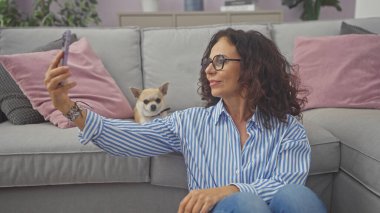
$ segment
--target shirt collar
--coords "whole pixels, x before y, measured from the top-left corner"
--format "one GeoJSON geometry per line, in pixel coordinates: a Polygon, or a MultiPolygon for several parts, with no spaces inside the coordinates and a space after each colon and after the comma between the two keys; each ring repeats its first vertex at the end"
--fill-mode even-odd
{"type": "Polygon", "coordinates": [[[215,126],[220,120],[222,116],[222,114],[223,114],[227,115],[224,106],[222,99],[220,99],[216,105],[214,107],[214,111],[212,116],[214,121],[215,126]]]}
{"type": "Polygon", "coordinates": [[[249,125],[253,125],[257,128],[261,130],[262,130],[264,126],[262,122],[264,121],[261,118],[261,113],[259,109],[260,108],[256,106],[255,112],[251,118],[248,122],[249,122],[249,125]]]}
{"type": "MultiPolygon", "coordinates": [[[[212,116],[214,121],[215,126],[216,125],[220,122],[221,122],[222,116],[230,116],[224,106],[223,101],[221,98],[218,103],[215,106],[214,111],[212,116]]],[[[263,128],[262,120],[260,118],[260,111],[258,107],[257,106],[255,112],[252,116],[248,121],[248,126],[252,126],[259,128],[261,131],[263,128]]]]}

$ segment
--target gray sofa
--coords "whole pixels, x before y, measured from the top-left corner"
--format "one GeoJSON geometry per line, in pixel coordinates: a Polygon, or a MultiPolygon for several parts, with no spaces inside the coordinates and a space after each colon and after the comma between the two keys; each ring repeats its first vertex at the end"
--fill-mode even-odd
{"type": "MultiPolygon", "coordinates": [[[[186,173],[184,162],[180,154],[175,153],[149,158],[127,158],[110,156],[91,144],[84,146],[78,143],[78,128],[60,129],[47,122],[38,124],[14,125],[7,121],[0,124],[0,212],[176,212],[179,202],[187,193],[186,173]]],[[[305,111],[303,120],[312,148],[312,160],[307,185],[318,194],[331,212],[380,212],[380,110],[358,109],[321,108],[305,111]]],[[[92,46],[133,107],[135,100],[128,87],[155,87],[166,81],[170,82],[167,100],[172,111],[190,107],[203,105],[197,92],[197,82],[202,54],[213,32],[231,25],[220,25],[171,29],[167,28],[75,28],[71,30],[81,37],[87,37],[92,46]]],[[[291,61],[294,42],[294,38],[299,35],[310,36],[338,35],[342,20],[334,20],[270,25],[235,24],[231,27],[247,30],[252,29],[258,30],[274,40],[284,55],[291,61]]],[[[32,28],[12,29],[0,29],[0,54],[24,52],[45,44],[59,37],[64,29],[60,28],[32,28]]],[[[363,27],[375,33],[380,33],[380,18],[373,18],[344,20],[348,23],[363,27]]]]}

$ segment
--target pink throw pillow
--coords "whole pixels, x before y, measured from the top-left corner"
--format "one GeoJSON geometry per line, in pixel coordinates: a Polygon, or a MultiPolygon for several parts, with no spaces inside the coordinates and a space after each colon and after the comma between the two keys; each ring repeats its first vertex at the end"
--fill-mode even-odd
{"type": "Polygon", "coordinates": [[[313,37],[312,38],[300,37],[296,38],[293,63],[299,65],[299,72],[301,80],[301,84],[307,87],[310,92],[307,103],[303,110],[314,108],[328,107],[355,108],[371,108],[380,109],[380,36],[376,35],[341,35],[339,36],[313,37]]]}
{"type": "MultiPolygon", "coordinates": [[[[95,54],[85,37],[70,45],[68,65],[72,71],[72,75],[68,81],[77,81],[77,86],[70,90],[69,94],[72,100],[84,102],[91,106],[92,110],[106,117],[124,119],[133,117],[132,108],[116,83],[105,68],[102,62],[95,54]]],[[[53,107],[51,100],[44,84],[44,77],[49,65],[57,54],[59,50],[53,50],[51,51],[30,53],[7,55],[0,55],[0,61],[16,82],[31,102],[34,109],[38,110],[46,119],[61,128],[68,128],[74,126],[61,113],[53,107]]]]}

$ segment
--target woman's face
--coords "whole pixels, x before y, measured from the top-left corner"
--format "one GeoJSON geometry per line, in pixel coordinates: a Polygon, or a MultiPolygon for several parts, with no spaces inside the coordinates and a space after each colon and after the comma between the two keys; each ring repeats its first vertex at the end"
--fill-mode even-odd
{"type": "MultiPolygon", "coordinates": [[[[205,69],[207,78],[210,86],[212,95],[215,97],[219,97],[225,99],[233,98],[241,95],[241,87],[238,82],[240,74],[240,61],[225,61],[223,68],[217,72],[211,63],[205,69]]],[[[236,47],[225,37],[223,37],[218,40],[218,42],[212,47],[209,58],[212,59],[217,55],[222,55],[228,59],[241,59],[237,52],[236,47]]]]}

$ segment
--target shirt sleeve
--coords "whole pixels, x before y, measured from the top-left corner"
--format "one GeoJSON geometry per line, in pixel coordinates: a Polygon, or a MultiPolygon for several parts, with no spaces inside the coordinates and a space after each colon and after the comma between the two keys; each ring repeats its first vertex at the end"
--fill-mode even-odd
{"type": "Polygon", "coordinates": [[[160,118],[156,119],[151,122],[140,124],[130,120],[110,119],[105,118],[87,109],[87,115],[84,129],[79,134],[79,140],[83,145],[91,142],[108,153],[118,156],[126,156],[141,157],[154,156],[174,151],[179,152],[181,151],[181,143],[177,134],[176,119],[175,113],[162,119],[160,118]]]}
{"type": "Polygon", "coordinates": [[[267,179],[256,179],[252,184],[238,183],[232,183],[241,191],[254,193],[261,197],[264,201],[269,202],[280,188],[287,184],[305,184],[310,165],[310,155],[311,151],[308,139],[307,138],[306,132],[303,126],[297,122],[298,123],[289,129],[281,143],[277,157],[276,162],[272,176],[267,179]]]}

